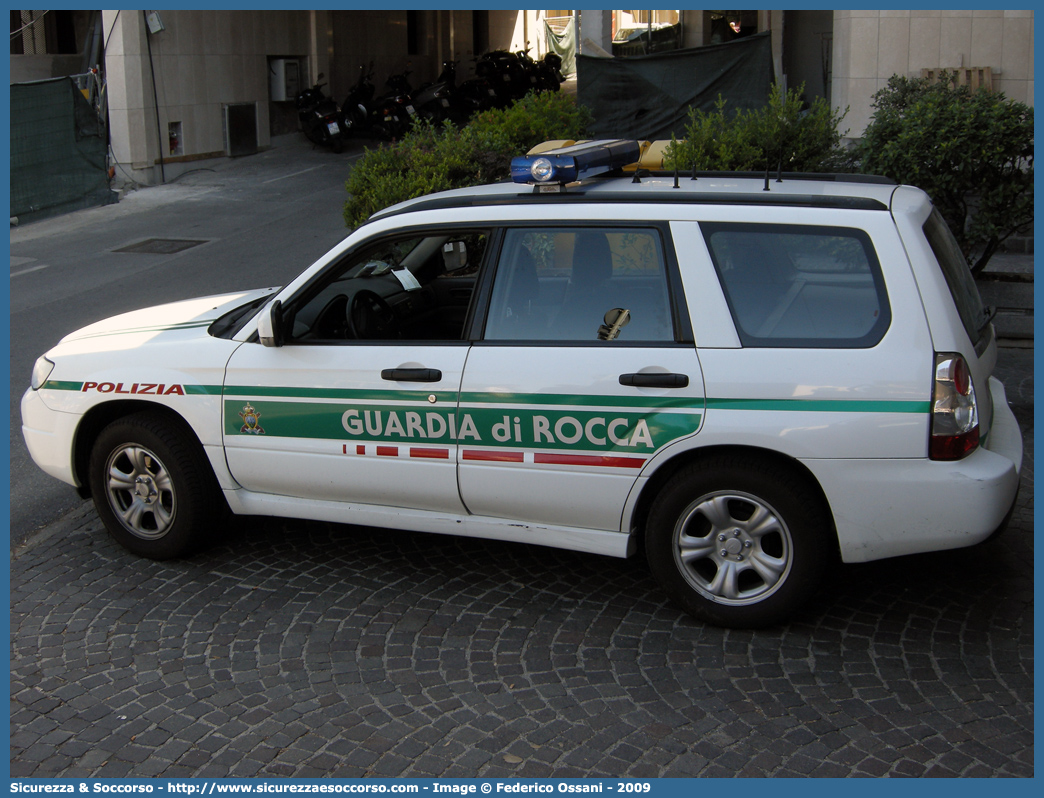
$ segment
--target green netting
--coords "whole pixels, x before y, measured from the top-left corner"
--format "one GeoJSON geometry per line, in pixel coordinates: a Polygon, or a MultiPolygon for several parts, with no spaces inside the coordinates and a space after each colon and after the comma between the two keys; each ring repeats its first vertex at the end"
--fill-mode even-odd
{"type": "Polygon", "coordinates": [[[773,75],[770,38],[767,32],[727,43],[642,56],[609,58],[578,55],[578,101],[592,110],[596,121],[588,127],[592,138],[632,138],[654,140],[669,140],[672,134],[683,139],[689,108],[712,111],[720,93],[727,101],[729,109],[753,109],[766,105],[773,75]]]}
{"type": "Polygon", "coordinates": [[[12,84],[10,90],[11,215],[24,219],[42,218],[83,208],[115,202],[117,195],[110,190],[107,172],[105,129],[98,116],[70,77],[49,80],[12,84]]]}

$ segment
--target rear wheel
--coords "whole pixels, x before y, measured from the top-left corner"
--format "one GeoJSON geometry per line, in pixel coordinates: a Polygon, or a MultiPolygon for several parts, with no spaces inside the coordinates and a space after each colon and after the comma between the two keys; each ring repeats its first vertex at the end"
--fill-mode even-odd
{"type": "Polygon", "coordinates": [[[227,510],[202,450],[189,433],[155,413],[145,412],[119,419],[103,429],[93,447],[89,465],[89,478],[96,508],[109,533],[123,546],[138,555],[160,560],[183,556],[193,551],[214,522],[221,519],[227,510]]]}
{"type": "Polygon", "coordinates": [[[833,529],[830,517],[817,493],[797,474],[755,458],[722,456],[681,471],[665,484],[649,517],[646,535],[646,553],[654,576],[671,598],[692,615],[713,624],[731,627],[759,627],[781,622],[810,597],[818,585],[830,555],[833,529]]]}

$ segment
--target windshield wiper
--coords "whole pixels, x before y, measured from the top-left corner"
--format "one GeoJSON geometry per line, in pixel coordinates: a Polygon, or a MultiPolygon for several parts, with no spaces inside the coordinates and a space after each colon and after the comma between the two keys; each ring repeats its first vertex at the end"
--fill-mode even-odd
{"type": "Polygon", "coordinates": [[[228,312],[217,319],[209,326],[208,333],[214,337],[230,337],[237,332],[239,323],[265,304],[278,292],[281,288],[257,298],[228,312]]]}

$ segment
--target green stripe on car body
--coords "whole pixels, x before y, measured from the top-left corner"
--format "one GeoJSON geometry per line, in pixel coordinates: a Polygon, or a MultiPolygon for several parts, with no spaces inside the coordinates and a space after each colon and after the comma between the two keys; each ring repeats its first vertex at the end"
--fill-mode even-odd
{"type": "Polygon", "coordinates": [[[52,380],[48,380],[40,387],[41,391],[45,389],[49,390],[66,391],[78,392],[82,390],[83,382],[64,381],[52,380]]]}
{"type": "MultiPolygon", "coordinates": [[[[698,411],[720,409],[752,411],[893,413],[910,414],[927,414],[932,410],[930,401],[906,400],[865,400],[786,398],[771,399],[675,397],[593,396],[578,394],[534,394],[491,392],[466,392],[460,395],[460,406],[469,407],[508,405],[513,407],[534,406],[550,406],[588,408],[650,408],[666,411],[698,411]]],[[[308,388],[287,386],[192,385],[183,384],[184,392],[191,395],[223,395],[227,397],[264,397],[276,399],[330,399],[334,400],[417,403],[430,404],[430,396],[435,396],[437,402],[457,402],[456,392],[308,388]]],[[[81,381],[48,380],[40,389],[80,392],[85,384],[81,381]]]]}
{"type": "Polygon", "coordinates": [[[931,404],[927,401],[884,400],[812,399],[797,398],[788,399],[707,398],[706,405],[708,410],[715,409],[771,411],[889,413],[900,413],[925,414],[930,412],[931,404]]]}

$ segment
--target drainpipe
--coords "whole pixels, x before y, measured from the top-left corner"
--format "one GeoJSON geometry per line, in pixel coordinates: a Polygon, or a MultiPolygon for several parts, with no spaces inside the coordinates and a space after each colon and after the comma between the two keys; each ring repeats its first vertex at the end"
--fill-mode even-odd
{"type": "Polygon", "coordinates": [[[145,23],[145,37],[147,42],[154,99],[155,112],[159,145],[159,163],[161,170],[161,183],[165,183],[165,175],[163,151],[163,144],[164,144],[158,108],[158,98],[156,84],[155,70],[151,47],[151,36],[148,25],[147,12],[143,10],[142,12],[145,23]]]}

